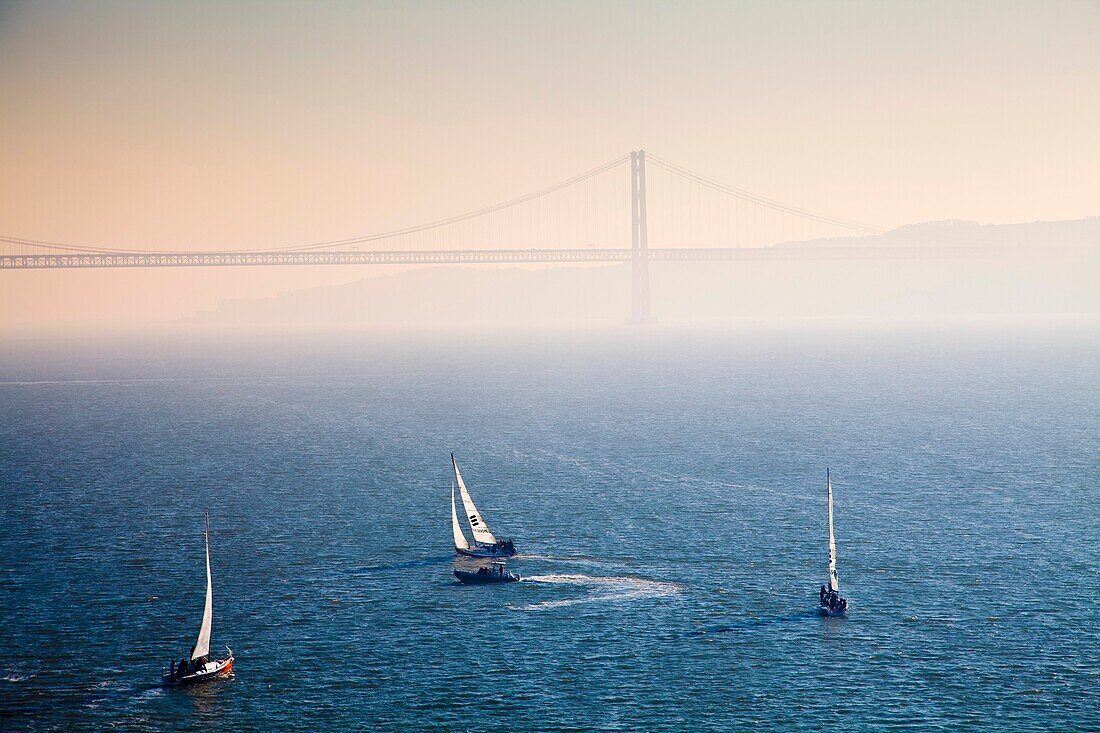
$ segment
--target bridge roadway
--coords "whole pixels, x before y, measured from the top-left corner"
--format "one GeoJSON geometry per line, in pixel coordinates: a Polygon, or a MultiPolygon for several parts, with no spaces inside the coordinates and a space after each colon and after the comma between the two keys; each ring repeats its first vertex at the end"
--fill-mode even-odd
{"type": "MultiPolygon", "coordinates": [[[[632,260],[632,248],[581,248],[577,249],[511,249],[395,250],[233,251],[159,252],[84,252],[0,255],[0,269],[31,269],[306,265],[553,263],[624,263],[632,260]]],[[[989,257],[1006,254],[1003,249],[975,246],[936,246],[923,247],[819,246],[808,247],[790,246],[727,248],[650,248],[646,251],[648,261],[793,260],[866,259],[951,259],[963,257],[989,257]]]]}

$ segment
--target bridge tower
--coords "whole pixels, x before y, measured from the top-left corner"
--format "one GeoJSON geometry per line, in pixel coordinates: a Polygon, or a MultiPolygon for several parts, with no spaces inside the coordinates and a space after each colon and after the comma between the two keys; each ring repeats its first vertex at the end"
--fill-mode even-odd
{"type": "Polygon", "coordinates": [[[648,262],[648,243],[645,166],[645,150],[631,151],[631,203],[632,249],[631,253],[632,271],[632,312],[626,323],[634,325],[656,324],[656,318],[651,315],[650,302],[648,262]]]}

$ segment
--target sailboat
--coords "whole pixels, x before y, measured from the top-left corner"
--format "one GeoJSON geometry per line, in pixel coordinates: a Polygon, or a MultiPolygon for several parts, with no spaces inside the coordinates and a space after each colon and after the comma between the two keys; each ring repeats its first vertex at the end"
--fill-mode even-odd
{"type": "Polygon", "coordinates": [[[452,506],[452,527],[455,550],[458,555],[469,557],[488,558],[515,556],[516,552],[512,539],[498,540],[492,533],[471,498],[452,452],[451,457],[454,475],[451,492],[452,506]],[[455,498],[455,486],[456,482],[473,537],[473,543],[467,540],[458,519],[455,498]]]}
{"type": "Polygon", "coordinates": [[[212,623],[212,581],[210,565],[209,526],[209,512],[205,516],[206,586],[205,606],[197,640],[192,648],[190,659],[182,659],[178,665],[173,661],[169,670],[164,674],[163,681],[164,686],[183,686],[197,683],[220,677],[226,677],[231,674],[235,658],[230,648],[226,647],[227,657],[219,660],[209,660],[209,652],[212,623]]]}
{"type": "Polygon", "coordinates": [[[827,468],[828,533],[829,551],[828,578],[828,586],[822,586],[819,597],[819,607],[822,615],[831,616],[842,616],[846,614],[848,609],[848,600],[840,596],[837,566],[837,556],[833,522],[833,499],[830,472],[827,468]]]}

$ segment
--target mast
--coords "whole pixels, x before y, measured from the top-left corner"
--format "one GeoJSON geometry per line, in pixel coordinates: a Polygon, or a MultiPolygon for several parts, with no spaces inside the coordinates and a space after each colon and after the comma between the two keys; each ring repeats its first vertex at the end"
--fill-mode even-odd
{"type": "Polygon", "coordinates": [[[209,536],[209,513],[205,512],[205,542],[206,564],[206,593],[203,617],[198,637],[191,656],[192,661],[208,655],[209,650],[212,622],[212,583],[210,563],[209,536]]]}
{"type": "Polygon", "coordinates": [[[498,542],[474,504],[465,484],[452,452],[451,456],[453,468],[460,495],[471,529],[475,543],[492,545],[498,542]]]}
{"type": "Polygon", "coordinates": [[[837,557],[833,523],[833,501],[831,483],[831,475],[829,469],[827,469],[828,522],[829,544],[829,589],[839,593],[839,588],[837,568],[837,557]]]}
{"type": "Polygon", "coordinates": [[[452,513],[452,528],[455,547],[459,549],[469,549],[469,544],[461,528],[458,518],[455,500],[455,484],[452,479],[451,495],[452,513]]]}

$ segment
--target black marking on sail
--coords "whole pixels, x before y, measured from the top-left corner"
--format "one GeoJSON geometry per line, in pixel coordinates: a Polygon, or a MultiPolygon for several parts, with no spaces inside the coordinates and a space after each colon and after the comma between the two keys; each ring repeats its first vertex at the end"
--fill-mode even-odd
{"type": "Polygon", "coordinates": [[[472,514],[469,518],[472,526],[477,526],[479,522],[476,514],[472,514]]]}

